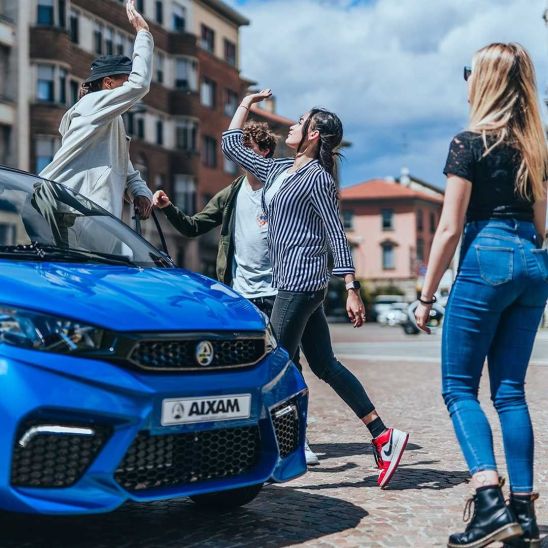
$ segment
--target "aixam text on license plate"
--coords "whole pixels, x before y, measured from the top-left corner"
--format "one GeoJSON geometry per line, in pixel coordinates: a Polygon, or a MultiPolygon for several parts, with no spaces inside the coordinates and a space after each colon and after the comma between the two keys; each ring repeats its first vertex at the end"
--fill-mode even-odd
{"type": "Polygon", "coordinates": [[[200,422],[227,420],[249,418],[250,414],[251,400],[251,394],[245,394],[243,395],[213,396],[209,397],[197,398],[164,399],[162,403],[162,409],[161,422],[162,426],[200,422]]]}

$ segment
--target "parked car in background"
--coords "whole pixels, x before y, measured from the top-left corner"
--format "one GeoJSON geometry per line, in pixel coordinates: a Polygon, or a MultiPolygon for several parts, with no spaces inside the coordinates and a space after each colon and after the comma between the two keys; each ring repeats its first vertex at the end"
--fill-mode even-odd
{"type": "Polygon", "coordinates": [[[61,185],[16,170],[0,168],[0,222],[5,228],[0,243],[0,474],[0,510],[55,514],[95,513],[113,510],[128,500],[144,502],[186,496],[200,504],[215,507],[235,507],[253,500],[265,482],[284,482],[306,473],[304,446],[308,391],[301,374],[278,345],[265,315],[225,285],[174,266],[170,258],[96,204],[61,185]]]}
{"type": "Polygon", "coordinates": [[[377,321],[380,325],[384,325],[392,327],[400,324],[407,320],[407,313],[408,303],[402,302],[393,303],[387,310],[382,310],[377,317],[377,321]]]}
{"type": "MultiPolygon", "coordinates": [[[[407,318],[400,324],[406,334],[411,335],[417,335],[421,333],[421,330],[417,327],[414,313],[420,302],[417,300],[408,305],[406,312],[407,318]]],[[[445,310],[439,303],[434,303],[431,308],[429,321],[427,324],[433,332],[442,327],[445,310]]]]}
{"type": "Polygon", "coordinates": [[[378,321],[379,315],[390,310],[395,303],[403,303],[405,300],[402,295],[377,295],[374,299],[370,311],[370,321],[378,321]]]}

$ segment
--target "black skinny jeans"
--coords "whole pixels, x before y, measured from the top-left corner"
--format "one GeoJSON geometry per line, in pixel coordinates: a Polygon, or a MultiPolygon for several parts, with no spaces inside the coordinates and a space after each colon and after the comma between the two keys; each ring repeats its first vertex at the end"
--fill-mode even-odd
{"type": "Polygon", "coordinates": [[[354,412],[360,419],[372,412],[375,408],[358,379],[336,359],[333,353],[328,325],[324,310],[323,304],[326,294],[326,289],[312,292],[299,292],[279,291],[274,304],[271,319],[272,326],[280,344],[286,349],[291,357],[295,357],[300,342],[311,369],[316,376],[329,384],[354,412]]]}

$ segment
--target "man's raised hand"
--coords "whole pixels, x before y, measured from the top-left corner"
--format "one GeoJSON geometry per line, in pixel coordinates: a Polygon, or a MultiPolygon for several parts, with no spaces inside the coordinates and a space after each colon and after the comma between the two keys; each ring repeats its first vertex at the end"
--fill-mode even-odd
{"type": "Polygon", "coordinates": [[[135,7],[135,0],[128,0],[126,6],[126,10],[129,21],[134,28],[137,33],[140,30],[144,30],[148,31],[149,27],[143,16],[139,13],[135,7]]]}

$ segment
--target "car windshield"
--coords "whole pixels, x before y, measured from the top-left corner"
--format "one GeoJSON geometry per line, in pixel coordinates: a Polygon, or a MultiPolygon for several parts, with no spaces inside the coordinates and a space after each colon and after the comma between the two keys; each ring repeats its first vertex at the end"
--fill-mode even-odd
{"type": "Polygon", "coordinates": [[[19,171],[3,168],[0,172],[0,259],[48,261],[62,261],[117,264],[144,267],[172,267],[173,264],[167,256],[148,243],[121,221],[91,201],[62,185],[19,171]]]}

